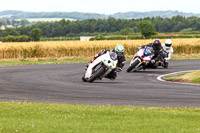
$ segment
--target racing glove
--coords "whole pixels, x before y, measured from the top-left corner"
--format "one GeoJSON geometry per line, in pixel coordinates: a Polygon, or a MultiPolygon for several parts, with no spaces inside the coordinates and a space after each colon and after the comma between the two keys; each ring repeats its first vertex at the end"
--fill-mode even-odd
{"type": "Polygon", "coordinates": [[[154,64],[155,62],[154,58],[152,61],[151,59],[151,63],[154,64]]]}
{"type": "Polygon", "coordinates": [[[116,69],[117,72],[121,72],[122,70],[122,68],[118,67],[116,69]]]}

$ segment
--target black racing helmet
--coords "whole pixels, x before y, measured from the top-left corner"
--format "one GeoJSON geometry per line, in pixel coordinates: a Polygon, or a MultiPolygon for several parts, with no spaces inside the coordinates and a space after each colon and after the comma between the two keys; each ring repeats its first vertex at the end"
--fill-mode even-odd
{"type": "Polygon", "coordinates": [[[153,44],[153,48],[158,49],[161,47],[161,41],[159,39],[155,39],[157,40],[154,40],[153,44]]]}

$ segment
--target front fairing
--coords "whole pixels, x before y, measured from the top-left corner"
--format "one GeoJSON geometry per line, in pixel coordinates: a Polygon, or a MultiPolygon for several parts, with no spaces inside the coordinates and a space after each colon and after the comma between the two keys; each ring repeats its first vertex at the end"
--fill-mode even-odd
{"type": "Polygon", "coordinates": [[[141,62],[145,65],[147,65],[150,61],[154,55],[151,48],[150,50],[149,47],[146,47],[141,49],[133,56],[133,58],[130,64],[131,65],[133,63],[136,58],[138,58],[140,61],[141,62]]]}
{"type": "Polygon", "coordinates": [[[144,50],[146,49],[141,49],[133,56],[136,57],[142,57],[144,53],[144,50]]]}
{"type": "Polygon", "coordinates": [[[107,68],[111,69],[115,69],[117,66],[118,60],[115,60],[111,59],[110,54],[108,51],[107,53],[106,53],[104,58],[102,58],[102,61],[107,68]]]}

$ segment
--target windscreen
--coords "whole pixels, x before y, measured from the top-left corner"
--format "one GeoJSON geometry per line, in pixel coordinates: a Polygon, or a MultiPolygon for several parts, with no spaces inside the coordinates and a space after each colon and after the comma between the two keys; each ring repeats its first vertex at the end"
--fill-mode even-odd
{"type": "Polygon", "coordinates": [[[117,60],[117,54],[114,52],[110,52],[110,58],[113,60],[117,60]]]}
{"type": "Polygon", "coordinates": [[[145,50],[147,54],[152,54],[153,52],[153,48],[151,47],[146,47],[146,50],[145,50]]]}

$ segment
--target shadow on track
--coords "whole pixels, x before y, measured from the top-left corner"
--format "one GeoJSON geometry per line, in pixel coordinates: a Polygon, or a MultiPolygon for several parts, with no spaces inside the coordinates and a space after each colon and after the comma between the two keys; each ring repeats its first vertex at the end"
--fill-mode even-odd
{"type": "Polygon", "coordinates": [[[112,81],[105,82],[107,81],[99,81],[89,82],[85,82],[81,81],[81,82],[91,84],[121,84],[126,82],[122,82],[112,81]]]}
{"type": "Polygon", "coordinates": [[[153,74],[151,73],[156,74],[162,74],[166,72],[164,71],[148,71],[144,70],[146,71],[141,71],[133,72],[129,72],[130,74],[134,74],[135,72],[135,74],[139,73],[150,74],[150,73],[153,74]]]}

